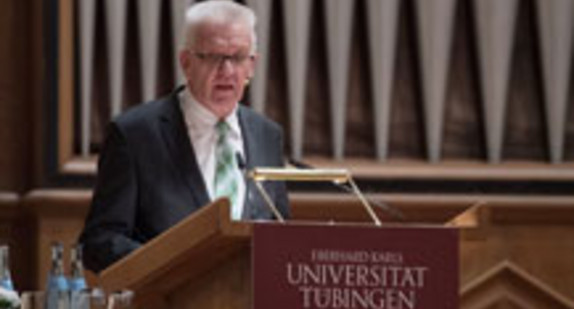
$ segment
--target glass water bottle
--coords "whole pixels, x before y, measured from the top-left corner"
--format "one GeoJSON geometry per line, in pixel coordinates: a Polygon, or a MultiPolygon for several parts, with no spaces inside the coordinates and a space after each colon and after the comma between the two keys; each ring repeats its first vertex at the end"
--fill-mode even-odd
{"type": "Polygon", "coordinates": [[[9,249],[8,245],[1,245],[0,248],[0,286],[5,289],[10,291],[14,291],[14,288],[11,276],[9,260],[9,249]]]}
{"type": "Polygon", "coordinates": [[[48,275],[46,287],[46,309],[69,309],[69,283],[64,272],[63,249],[63,245],[58,242],[52,244],[51,251],[51,267],[48,275]]]}

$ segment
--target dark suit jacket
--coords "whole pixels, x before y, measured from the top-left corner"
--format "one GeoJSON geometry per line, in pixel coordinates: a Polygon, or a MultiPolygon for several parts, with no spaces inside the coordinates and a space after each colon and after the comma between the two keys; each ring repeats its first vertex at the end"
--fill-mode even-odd
{"type": "MultiPolygon", "coordinates": [[[[189,139],[177,92],[165,98],[139,106],[128,111],[109,124],[106,139],[99,160],[98,175],[91,207],[80,241],[84,247],[84,261],[87,268],[97,272],[105,268],[172,226],[187,216],[210,202],[200,170],[196,162],[194,151],[189,139]]],[[[237,111],[243,137],[247,169],[259,166],[283,166],[282,132],[279,126],[241,105],[237,111]]],[[[272,219],[271,214],[251,180],[246,180],[245,219],[272,219]]],[[[266,189],[283,215],[288,216],[288,199],[284,182],[269,182],[264,184],[266,189]]]]}

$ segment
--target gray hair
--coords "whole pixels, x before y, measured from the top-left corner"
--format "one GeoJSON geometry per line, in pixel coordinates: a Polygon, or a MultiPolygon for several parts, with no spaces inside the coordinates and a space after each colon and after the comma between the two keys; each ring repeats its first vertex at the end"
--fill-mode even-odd
{"type": "Polygon", "coordinates": [[[255,28],[256,22],[256,18],[255,14],[251,8],[235,2],[227,0],[211,0],[197,3],[191,6],[186,13],[184,31],[185,38],[184,42],[187,47],[194,45],[196,37],[195,32],[198,27],[208,22],[225,23],[241,23],[248,26],[251,31],[251,53],[255,53],[257,45],[257,40],[255,28]]]}

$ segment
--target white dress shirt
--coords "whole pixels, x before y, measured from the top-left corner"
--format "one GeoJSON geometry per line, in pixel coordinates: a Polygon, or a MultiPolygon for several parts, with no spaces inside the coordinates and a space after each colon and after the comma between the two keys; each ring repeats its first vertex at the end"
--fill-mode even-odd
{"type": "MultiPolygon", "coordinates": [[[[195,153],[197,163],[202,174],[210,199],[213,200],[214,196],[214,181],[216,165],[215,150],[217,139],[216,124],[221,120],[205,107],[196,100],[186,87],[180,94],[180,104],[184,117],[189,137],[195,153]]],[[[231,127],[227,135],[228,141],[235,153],[239,153],[242,158],[245,158],[244,143],[237,115],[238,106],[236,106],[232,113],[223,120],[231,127]]],[[[237,200],[238,204],[231,207],[239,207],[242,214],[243,212],[246,189],[242,171],[236,165],[236,178],[238,182],[237,200]]]]}

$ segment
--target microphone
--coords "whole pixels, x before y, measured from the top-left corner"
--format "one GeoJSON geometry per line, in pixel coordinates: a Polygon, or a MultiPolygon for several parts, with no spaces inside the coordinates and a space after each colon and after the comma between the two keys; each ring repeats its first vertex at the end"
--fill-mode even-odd
{"type": "MultiPolygon", "coordinates": [[[[372,200],[372,199],[365,197],[369,203],[378,207],[382,209],[394,219],[400,221],[405,221],[405,215],[398,209],[389,205],[389,204],[372,200]]],[[[296,168],[301,169],[314,169],[313,166],[290,157],[287,159],[288,163],[296,168]]],[[[355,194],[354,190],[347,184],[345,183],[329,182],[336,187],[348,193],[355,194]]]]}
{"type": "Polygon", "coordinates": [[[246,163],[243,157],[240,152],[236,152],[235,154],[236,158],[236,161],[239,169],[244,173],[246,169],[246,163]]]}
{"type": "Polygon", "coordinates": [[[243,204],[244,206],[243,212],[247,211],[248,207],[249,204],[250,206],[251,195],[248,183],[249,179],[247,176],[247,167],[244,159],[240,152],[236,151],[235,154],[236,162],[245,186],[245,196],[243,204]]]}

